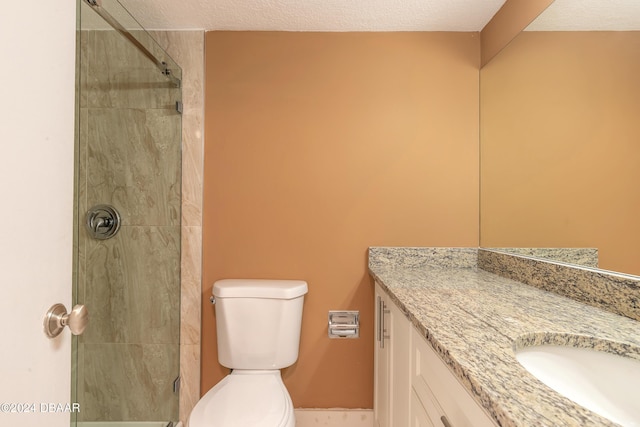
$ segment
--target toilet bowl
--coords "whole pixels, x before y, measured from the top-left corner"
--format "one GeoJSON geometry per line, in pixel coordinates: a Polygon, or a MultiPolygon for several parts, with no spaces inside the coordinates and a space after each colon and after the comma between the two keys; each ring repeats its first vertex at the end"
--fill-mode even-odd
{"type": "Polygon", "coordinates": [[[295,427],[294,409],[290,397],[281,379],[280,371],[240,371],[236,370],[218,383],[202,397],[192,412],[189,422],[190,427],[295,427]]]}
{"type": "Polygon", "coordinates": [[[189,418],[189,427],[295,427],[295,420],[292,400],[282,380],[280,370],[295,363],[298,357],[303,303],[303,299],[308,290],[306,282],[290,280],[257,280],[227,279],[216,282],[213,286],[219,363],[233,370],[201,398],[194,408],[189,418]]]}

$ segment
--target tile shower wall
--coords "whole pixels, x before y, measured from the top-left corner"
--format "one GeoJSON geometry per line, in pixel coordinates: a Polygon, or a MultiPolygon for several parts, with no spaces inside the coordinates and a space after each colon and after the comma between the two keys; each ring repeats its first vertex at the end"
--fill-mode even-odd
{"type": "Polygon", "coordinates": [[[180,372],[181,378],[180,401],[180,419],[186,423],[188,416],[200,397],[200,362],[202,249],[202,186],[204,137],[203,133],[204,101],[204,31],[151,32],[151,34],[182,68],[182,94],[184,107],[182,118],[182,244],[181,293],[180,372]]]}
{"type": "Polygon", "coordinates": [[[122,217],[122,226],[115,239],[93,240],[81,228],[79,238],[78,292],[91,311],[91,324],[79,342],[78,377],[78,396],[83,408],[78,418],[83,421],[156,420],[174,420],[178,413],[178,399],[173,390],[173,382],[179,372],[180,273],[181,204],[180,137],[180,117],[173,108],[180,95],[151,63],[114,31],[87,31],[82,34],[80,47],[82,56],[80,113],[79,212],[97,204],[112,204],[119,210],[122,217]]]}

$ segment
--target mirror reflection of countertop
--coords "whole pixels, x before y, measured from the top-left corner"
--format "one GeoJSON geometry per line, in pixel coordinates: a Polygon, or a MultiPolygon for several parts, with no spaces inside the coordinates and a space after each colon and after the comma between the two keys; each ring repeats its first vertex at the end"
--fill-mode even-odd
{"type": "Polygon", "coordinates": [[[623,316],[480,269],[477,265],[477,248],[370,248],[368,271],[432,346],[467,390],[500,426],[612,426],[616,424],[576,404],[544,385],[521,366],[515,357],[514,348],[518,346],[550,343],[561,344],[565,341],[582,347],[597,346],[605,342],[640,347],[640,322],[623,316]]]}

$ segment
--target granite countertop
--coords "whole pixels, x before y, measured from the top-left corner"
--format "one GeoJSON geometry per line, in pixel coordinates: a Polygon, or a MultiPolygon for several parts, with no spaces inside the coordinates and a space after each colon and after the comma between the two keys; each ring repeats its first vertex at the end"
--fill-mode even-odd
{"type": "MultiPolygon", "coordinates": [[[[434,262],[415,262],[401,256],[394,260],[385,252],[384,258],[370,252],[370,273],[433,347],[469,392],[500,426],[615,426],[616,424],[576,404],[544,385],[521,366],[515,357],[514,348],[531,344],[571,342],[574,346],[601,347],[611,346],[611,351],[628,351],[627,345],[640,347],[640,322],[623,316],[480,269],[473,261],[473,250],[464,249],[463,262],[457,262],[457,255],[437,253],[434,262]]],[[[640,358],[640,353],[630,356],[640,358]]]]}

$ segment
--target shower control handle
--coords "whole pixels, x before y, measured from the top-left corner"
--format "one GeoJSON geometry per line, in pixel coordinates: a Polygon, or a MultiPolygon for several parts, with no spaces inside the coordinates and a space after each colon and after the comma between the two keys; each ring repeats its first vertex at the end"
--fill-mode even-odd
{"type": "Polygon", "coordinates": [[[113,237],[119,230],[121,221],[119,213],[113,206],[107,205],[97,205],[87,210],[85,226],[90,236],[96,239],[104,240],[113,237]]]}
{"type": "Polygon", "coordinates": [[[65,326],[68,326],[73,335],[81,335],[85,330],[89,321],[87,308],[83,305],[79,304],[73,307],[70,313],[68,313],[64,305],[59,303],[53,305],[48,311],[45,316],[44,323],[44,331],[48,338],[54,338],[61,333],[65,326]]]}

